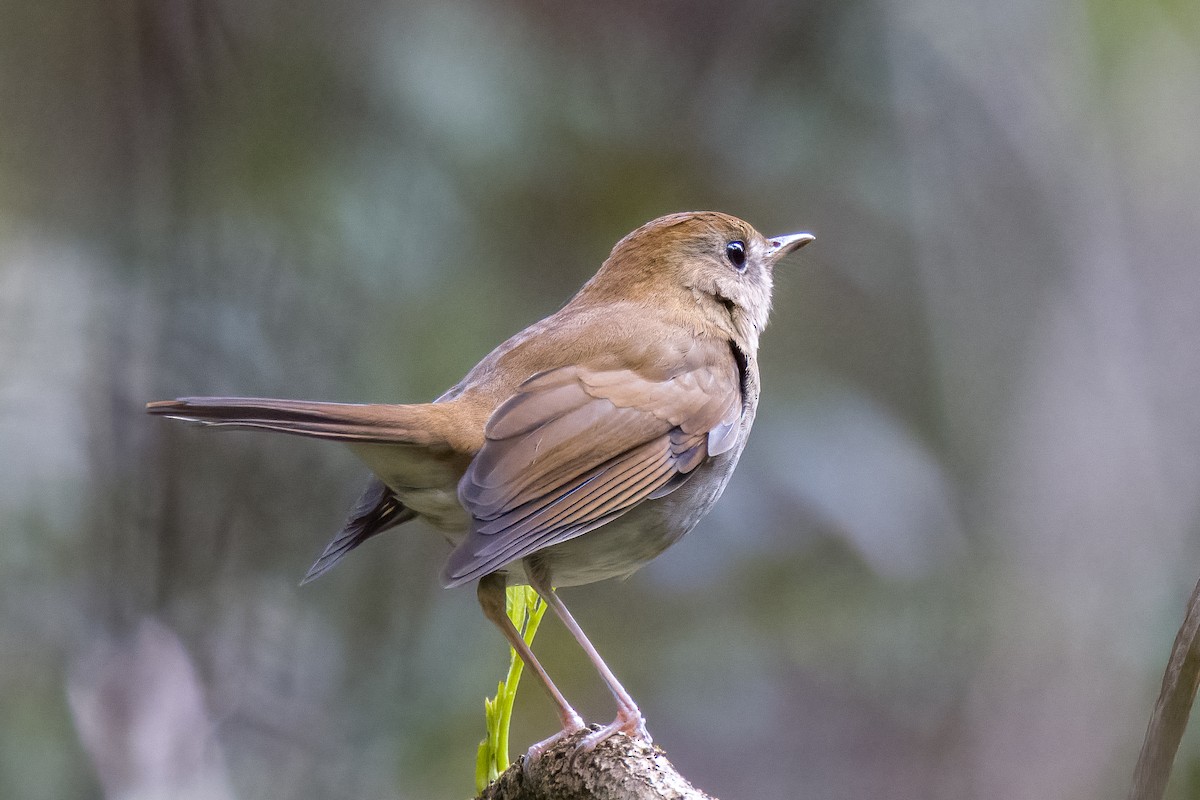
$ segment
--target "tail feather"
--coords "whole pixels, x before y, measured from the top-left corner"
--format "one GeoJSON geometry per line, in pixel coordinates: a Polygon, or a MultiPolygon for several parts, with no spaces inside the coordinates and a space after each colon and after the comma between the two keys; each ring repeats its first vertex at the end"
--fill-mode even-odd
{"type": "Polygon", "coordinates": [[[147,413],[217,427],[237,427],[268,430],[343,442],[376,474],[342,527],[301,581],[307,584],[333,567],[348,553],[370,538],[425,513],[436,520],[455,513],[447,504],[468,462],[479,446],[473,437],[482,438],[482,426],[463,425],[452,402],[406,405],[362,405],[256,398],[220,397],[197,397],[147,403],[147,413]],[[410,496],[419,508],[407,506],[410,496]]]}
{"type": "Polygon", "coordinates": [[[446,439],[437,433],[439,420],[435,418],[432,404],[418,405],[347,404],[258,398],[221,397],[193,397],[147,403],[147,413],[218,427],[236,427],[262,429],[316,438],[363,443],[403,443],[421,446],[446,445],[446,439]]]}

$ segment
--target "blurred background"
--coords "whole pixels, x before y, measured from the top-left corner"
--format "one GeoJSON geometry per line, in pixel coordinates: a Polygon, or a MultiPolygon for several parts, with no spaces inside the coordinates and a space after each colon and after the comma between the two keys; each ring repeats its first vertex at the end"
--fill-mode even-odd
{"type": "MultiPolygon", "coordinates": [[[[631,228],[670,211],[712,207],[744,217],[769,236],[810,229],[819,240],[779,270],[773,324],[762,341],[763,404],[742,464],[717,511],[680,544],[628,581],[570,589],[563,596],[644,709],[656,740],[698,786],[722,798],[1123,798],[1173,636],[1200,568],[1200,5],[1182,0],[791,2],[577,2],[112,0],[95,4],[0,2],[0,796],[16,798],[462,798],[471,794],[485,697],[504,673],[508,652],[467,591],[437,587],[445,543],[418,524],[373,540],[315,585],[296,586],[356,497],[367,471],[338,446],[261,434],[199,430],[143,416],[145,401],[198,393],[380,402],[431,400],[505,337],[559,307],[631,228]]],[[[592,721],[611,719],[613,703],[562,627],[548,619],[536,644],[560,685],[592,721]]],[[[527,682],[515,710],[514,754],[556,729],[551,705],[527,682]]],[[[1179,756],[1171,796],[1200,794],[1200,737],[1189,736],[1179,756]]]]}

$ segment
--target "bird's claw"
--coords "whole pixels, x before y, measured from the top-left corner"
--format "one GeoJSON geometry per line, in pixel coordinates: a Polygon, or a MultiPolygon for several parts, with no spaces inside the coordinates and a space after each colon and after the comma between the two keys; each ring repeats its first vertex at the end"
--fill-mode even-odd
{"type": "Polygon", "coordinates": [[[582,718],[572,710],[571,715],[563,718],[563,729],[543,740],[532,745],[528,750],[525,757],[525,763],[530,764],[537,761],[547,751],[564,738],[583,730],[587,727],[582,718]]]}
{"type": "Polygon", "coordinates": [[[644,718],[636,707],[631,709],[622,709],[615,720],[608,725],[594,730],[582,738],[578,744],[572,757],[572,762],[576,762],[582,755],[590,753],[599,745],[617,733],[621,733],[650,745],[653,741],[646,727],[644,718]]]}

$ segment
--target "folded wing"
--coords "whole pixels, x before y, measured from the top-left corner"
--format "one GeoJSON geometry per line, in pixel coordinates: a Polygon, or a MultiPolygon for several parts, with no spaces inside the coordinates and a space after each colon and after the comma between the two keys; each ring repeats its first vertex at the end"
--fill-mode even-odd
{"type": "Polygon", "coordinates": [[[725,452],[735,445],[743,404],[739,370],[730,350],[697,343],[682,367],[673,372],[568,366],[533,376],[493,414],[487,425],[485,442],[459,483],[459,499],[473,519],[469,536],[453,551],[442,575],[447,587],[462,584],[497,570],[514,561],[597,528],[649,498],[665,495],[682,484],[706,458],[725,452]]]}

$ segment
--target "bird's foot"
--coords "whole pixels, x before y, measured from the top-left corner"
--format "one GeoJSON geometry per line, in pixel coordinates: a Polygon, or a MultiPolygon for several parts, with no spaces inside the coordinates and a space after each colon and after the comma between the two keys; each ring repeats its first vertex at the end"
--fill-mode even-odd
{"type": "Polygon", "coordinates": [[[532,745],[528,750],[525,757],[525,763],[529,764],[541,758],[544,753],[564,738],[587,728],[582,718],[571,709],[571,714],[562,718],[563,728],[559,731],[546,739],[532,745]]]}
{"type": "Polygon", "coordinates": [[[637,706],[628,708],[621,708],[616,719],[607,726],[593,731],[583,738],[577,747],[576,756],[582,753],[592,751],[601,743],[617,733],[623,733],[633,738],[652,745],[653,741],[646,727],[644,718],[637,706]]]}

